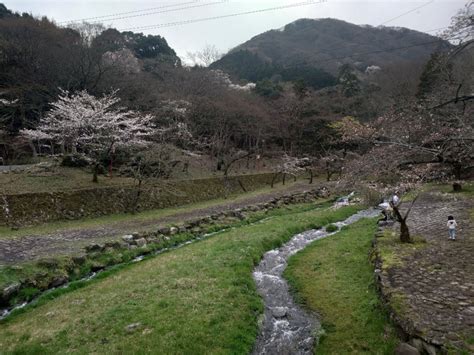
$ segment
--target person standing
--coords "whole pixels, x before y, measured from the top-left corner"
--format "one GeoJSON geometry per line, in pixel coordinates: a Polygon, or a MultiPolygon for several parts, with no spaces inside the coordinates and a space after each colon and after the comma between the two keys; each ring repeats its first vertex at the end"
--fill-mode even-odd
{"type": "Polygon", "coordinates": [[[391,202],[394,205],[392,206],[398,207],[399,203],[400,205],[400,200],[399,193],[397,190],[392,197],[391,202]]]}
{"type": "Polygon", "coordinates": [[[449,215],[451,216],[448,216],[447,227],[448,227],[449,237],[450,240],[456,240],[456,230],[457,224],[453,216],[449,215]]]}

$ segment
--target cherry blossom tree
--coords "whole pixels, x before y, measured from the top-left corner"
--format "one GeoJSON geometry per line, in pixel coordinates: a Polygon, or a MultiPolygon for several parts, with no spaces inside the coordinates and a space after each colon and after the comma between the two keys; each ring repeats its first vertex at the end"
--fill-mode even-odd
{"type": "Polygon", "coordinates": [[[47,139],[52,141],[62,147],[63,152],[81,153],[94,160],[94,170],[93,181],[97,183],[97,176],[100,167],[99,160],[104,155],[109,156],[116,148],[121,147],[131,148],[142,147],[148,144],[148,139],[153,131],[151,124],[152,116],[134,111],[118,106],[120,100],[114,91],[101,97],[90,95],[86,90],[73,93],[62,90],[57,101],[51,103],[52,109],[41,120],[36,130],[23,130],[22,133],[32,139],[42,140],[47,139]]]}
{"type": "Polygon", "coordinates": [[[287,175],[292,176],[296,179],[297,175],[305,170],[305,168],[308,164],[308,158],[300,158],[291,156],[285,153],[281,159],[281,163],[276,166],[274,170],[274,173],[271,184],[272,188],[278,176],[282,175],[282,183],[285,184],[286,177],[287,175]]]}

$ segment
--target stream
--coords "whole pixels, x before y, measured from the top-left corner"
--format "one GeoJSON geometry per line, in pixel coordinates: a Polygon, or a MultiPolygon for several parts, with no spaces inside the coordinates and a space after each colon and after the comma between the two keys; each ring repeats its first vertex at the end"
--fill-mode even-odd
{"type": "MultiPolygon", "coordinates": [[[[289,287],[282,275],[287,265],[288,258],[304,248],[312,242],[337,233],[338,231],[330,233],[323,228],[303,232],[292,237],[292,239],[279,248],[265,253],[259,265],[254,269],[253,276],[259,293],[263,299],[265,307],[263,322],[252,354],[312,354],[314,345],[317,340],[317,334],[321,326],[319,321],[315,315],[309,313],[295,303],[289,291],[289,287]]],[[[340,222],[333,223],[339,228],[349,225],[363,218],[371,218],[379,215],[381,210],[370,209],[359,212],[340,222]]]]}

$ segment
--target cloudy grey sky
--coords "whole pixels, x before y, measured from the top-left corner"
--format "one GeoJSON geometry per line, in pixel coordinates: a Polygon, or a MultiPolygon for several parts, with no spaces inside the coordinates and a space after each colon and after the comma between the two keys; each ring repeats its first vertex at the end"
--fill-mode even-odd
{"type": "Polygon", "coordinates": [[[166,38],[171,47],[183,58],[188,51],[197,51],[208,45],[214,45],[221,51],[226,51],[258,34],[271,29],[276,29],[300,18],[335,18],[358,24],[368,24],[376,26],[401,15],[385,25],[406,27],[421,31],[428,31],[449,25],[451,17],[466,4],[467,0],[426,0],[422,1],[404,0],[317,0],[313,1],[303,0],[248,0],[244,1],[228,0],[178,0],[170,1],[104,0],[2,0],[6,6],[15,11],[31,13],[38,16],[47,16],[58,22],[110,15],[127,12],[131,13],[101,19],[103,23],[121,30],[205,18],[214,17],[295,4],[302,4],[295,7],[224,18],[176,26],[146,29],[134,29],[135,32],[158,34],[166,38]],[[417,11],[403,14],[419,7],[417,11]]]}

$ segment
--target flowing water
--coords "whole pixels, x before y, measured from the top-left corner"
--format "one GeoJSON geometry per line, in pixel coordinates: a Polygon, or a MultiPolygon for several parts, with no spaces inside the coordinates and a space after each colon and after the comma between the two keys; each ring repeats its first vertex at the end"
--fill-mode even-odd
{"type": "MultiPolygon", "coordinates": [[[[264,300],[265,307],[263,323],[252,354],[312,354],[318,331],[320,330],[320,324],[316,316],[307,312],[296,304],[291,296],[287,282],[282,275],[287,265],[287,261],[290,256],[303,249],[312,242],[337,233],[337,231],[330,233],[324,229],[310,230],[296,235],[288,242],[281,247],[267,252],[258,266],[254,269],[253,276],[257,286],[257,290],[264,300]]],[[[379,216],[380,210],[370,209],[356,213],[343,221],[334,223],[339,228],[353,223],[363,218],[369,218],[379,216]]]]}

